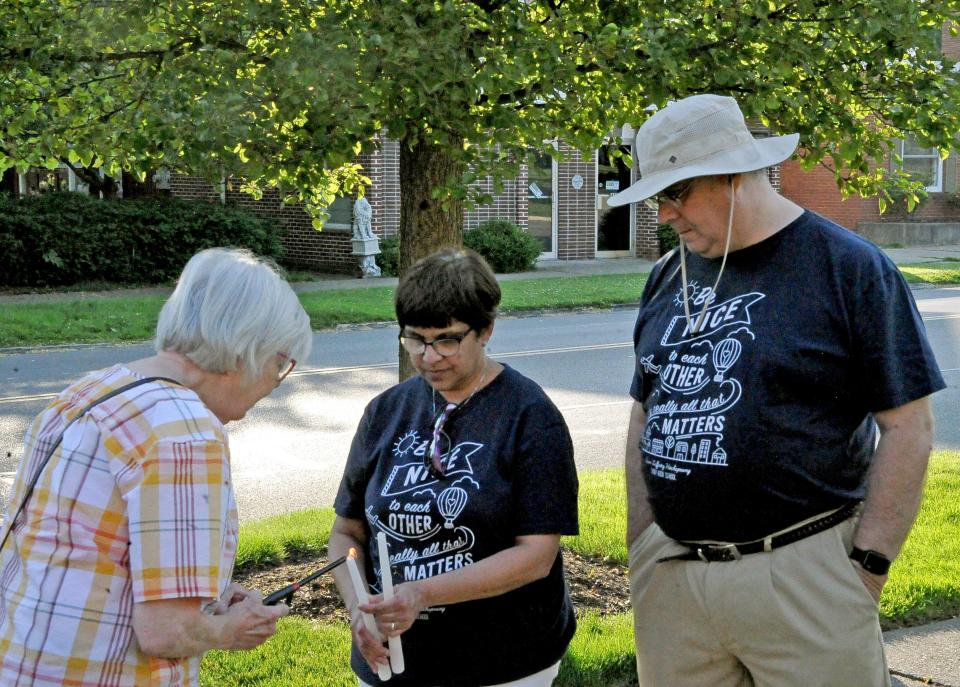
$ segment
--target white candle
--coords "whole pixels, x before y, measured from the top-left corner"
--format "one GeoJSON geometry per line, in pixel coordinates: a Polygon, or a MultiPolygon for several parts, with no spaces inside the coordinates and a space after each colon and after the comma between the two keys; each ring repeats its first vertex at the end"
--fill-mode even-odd
{"type": "MultiPolygon", "coordinates": [[[[369,599],[366,586],[361,577],[355,559],[355,551],[351,550],[350,555],[348,555],[346,563],[353,584],[358,605],[367,604],[369,599]]],[[[361,611],[361,618],[367,629],[374,637],[380,637],[376,624],[372,615],[361,611]]],[[[377,668],[378,676],[382,682],[391,679],[392,675],[390,666],[382,663],[378,663],[377,668]]]]}
{"type": "MultiPolygon", "coordinates": [[[[392,599],[394,594],[391,569],[385,532],[378,532],[377,537],[378,549],[384,600],[392,599]]],[[[403,673],[405,666],[401,638],[397,636],[388,638],[388,644],[390,655],[390,662],[393,673],[403,673]]]]}

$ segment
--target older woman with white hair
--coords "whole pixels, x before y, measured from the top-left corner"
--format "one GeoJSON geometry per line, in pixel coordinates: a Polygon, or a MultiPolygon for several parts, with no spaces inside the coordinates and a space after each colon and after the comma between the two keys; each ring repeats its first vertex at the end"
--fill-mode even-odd
{"type": "Polygon", "coordinates": [[[0,684],[104,686],[197,685],[200,657],[209,649],[250,649],[274,635],[276,620],[288,612],[287,606],[263,606],[260,594],[231,583],[238,528],[225,423],[238,419],[269,393],[308,355],[312,341],[309,320],[292,290],[274,266],[243,250],[209,249],[192,257],[159,318],[154,356],[96,371],[68,387],[37,417],[27,433],[0,546],[0,684]]]}

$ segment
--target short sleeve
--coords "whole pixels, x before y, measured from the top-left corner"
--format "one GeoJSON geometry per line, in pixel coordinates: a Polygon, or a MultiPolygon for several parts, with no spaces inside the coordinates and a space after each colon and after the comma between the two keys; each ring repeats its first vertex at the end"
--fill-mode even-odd
{"type": "Polygon", "coordinates": [[[850,325],[860,364],[860,377],[866,406],[873,412],[895,408],[944,388],[945,384],[926,335],[925,327],[910,290],[903,277],[892,263],[879,256],[870,275],[861,281],[857,302],[853,304],[854,320],[850,325]]]}
{"type": "Polygon", "coordinates": [[[366,439],[369,429],[371,410],[369,406],[362,417],[352,441],[347,461],[334,503],[335,512],[342,517],[360,520],[364,520],[365,492],[370,476],[370,457],[366,439]]]}
{"type": "Polygon", "coordinates": [[[136,468],[119,471],[118,487],[126,504],[129,527],[129,564],[135,602],[178,598],[215,598],[219,596],[222,582],[230,573],[222,555],[229,514],[232,504],[227,447],[217,440],[183,442],[155,442],[136,468]]]}
{"type": "Polygon", "coordinates": [[[517,452],[514,464],[513,497],[517,536],[540,534],[578,535],[578,482],[570,434],[561,414],[548,399],[542,402],[531,406],[524,413],[520,421],[517,452]]]}

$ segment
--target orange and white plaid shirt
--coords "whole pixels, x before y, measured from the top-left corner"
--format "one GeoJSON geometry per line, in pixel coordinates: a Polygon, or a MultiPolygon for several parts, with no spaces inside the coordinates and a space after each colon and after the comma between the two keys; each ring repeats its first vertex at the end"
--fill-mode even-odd
{"type": "MultiPolygon", "coordinates": [[[[99,404],[68,428],[59,447],[55,450],[0,557],[0,684],[6,687],[66,685],[77,687],[196,686],[200,658],[160,659],[142,654],[132,628],[133,603],[176,598],[198,598],[201,605],[219,597],[229,583],[236,551],[238,525],[225,428],[192,391],[160,380],[140,385],[99,404]]],[[[26,435],[25,449],[8,506],[10,517],[17,509],[33,474],[69,421],[98,398],[140,377],[120,365],[93,374],[69,387],[36,418],[26,435]]]]}

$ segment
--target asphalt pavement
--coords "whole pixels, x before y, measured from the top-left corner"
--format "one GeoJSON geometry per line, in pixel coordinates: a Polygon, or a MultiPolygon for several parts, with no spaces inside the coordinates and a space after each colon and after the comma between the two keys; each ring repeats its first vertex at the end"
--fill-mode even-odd
{"type": "MultiPolygon", "coordinates": [[[[960,687],[960,617],[915,627],[888,631],[883,634],[894,687],[960,687]]],[[[546,260],[539,263],[536,271],[509,275],[498,275],[498,279],[505,281],[568,275],[587,275],[646,272],[653,266],[650,261],[631,258],[613,258],[611,259],[575,261],[546,260]]],[[[900,263],[936,262],[949,258],[960,260],[960,246],[938,246],[884,249],[894,261],[900,263]]],[[[395,284],[397,279],[387,278],[358,279],[342,275],[330,275],[317,281],[296,283],[293,288],[298,291],[308,291],[383,286],[395,284]]],[[[0,295],[0,303],[29,302],[64,299],[106,298],[135,293],[169,293],[169,288],[127,290],[99,293],[0,295]]],[[[833,685],[830,687],[870,687],[858,685],[833,685]]]]}

